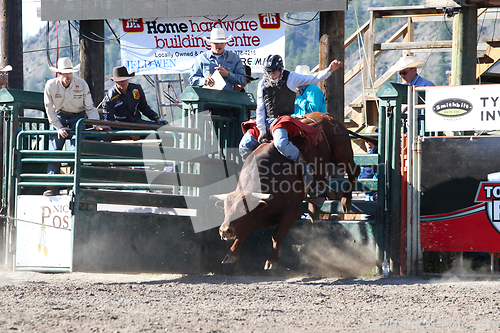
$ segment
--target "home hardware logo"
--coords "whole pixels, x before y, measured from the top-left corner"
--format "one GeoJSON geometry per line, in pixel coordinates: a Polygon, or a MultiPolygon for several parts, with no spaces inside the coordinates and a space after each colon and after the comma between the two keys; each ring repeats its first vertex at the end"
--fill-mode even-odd
{"type": "Polygon", "coordinates": [[[496,182],[488,182],[484,181],[480,183],[478,190],[476,194],[475,202],[479,203],[484,202],[486,205],[486,210],[487,216],[490,222],[496,230],[500,233],[500,183],[496,182]]]}
{"type": "Polygon", "coordinates": [[[138,19],[134,18],[132,19],[123,19],[122,22],[122,27],[124,32],[131,33],[141,33],[144,31],[144,27],[142,18],[138,19]]]}
{"type": "Polygon", "coordinates": [[[280,24],[281,22],[279,13],[275,13],[273,14],[259,14],[258,16],[259,18],[259,22],[262,29],[279,29],[281,25],[280,24]]]}
{"type": "Polygon", "coordinates": [[[458,117],[463,116],[471,112],[473,107],[471,103],[466,100],[455,98],[448,99],[442,100],[438,102],[433,105],[433,112],[441,116],[446,117],[458,117]]]}

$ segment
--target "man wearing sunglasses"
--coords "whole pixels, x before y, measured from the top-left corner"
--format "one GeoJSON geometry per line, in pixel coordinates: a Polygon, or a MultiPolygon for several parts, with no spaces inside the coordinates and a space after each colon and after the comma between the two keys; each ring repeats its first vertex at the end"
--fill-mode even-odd
{"type": "Polygon", "coordinates": [[[413,57],[409,56],[403,56],[395,65],[391,67],[391,71],[398,72],[401,77],[404,84],[414,86],[422,86],[420,87],[429,86],[434,86],[434,83],[421,77],[417,72],[417,68],[421,68],[425,67],[425,63],[418,61],[413,57]]]}

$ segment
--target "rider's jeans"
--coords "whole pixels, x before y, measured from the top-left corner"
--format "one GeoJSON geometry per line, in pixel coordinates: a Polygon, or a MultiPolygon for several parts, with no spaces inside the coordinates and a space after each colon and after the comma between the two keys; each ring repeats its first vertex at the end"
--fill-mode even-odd
{"type": "MultiPolygon", "coordinates": [[[[278,128],[273,133],[273,141],[276,148],[281,154],[291,160],[296,161],[299,155],[299,151],[297,147],[293,143],[289,141],[288,136],[288,132],[283,128],[278,128]]],[[[244,162],[252,151],[256,149],[259,144],[257,140],[251,134],[247,132],[243,137],[239,145],[239,152],[244,162]]],[[[276,118],[268,118],[266,127],[269,134],[271,124],[275,121],[276,118]]]]}

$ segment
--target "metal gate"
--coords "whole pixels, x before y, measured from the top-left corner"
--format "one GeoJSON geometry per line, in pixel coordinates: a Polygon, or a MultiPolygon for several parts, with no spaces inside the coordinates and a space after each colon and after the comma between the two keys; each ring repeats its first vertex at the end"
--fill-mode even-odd
{"type": "MultiPolygon", "coordinates": [[[[135,272],[152,271],[194,273],[201,272],[237,272],[243,274],[253,274],[261,270],[267,255],[271,230],[256,231],[249,238],[249,250],[242,253],[241,261],[231,267],[219,265],[229,245],[221,241],[216,227],[224,218],[207,199],[211,193],[223,193],[234,189],[241,163],[237,148],[242,135],[240,125],[256,106],[253,95],[188,87],[181,96],[183,117],[178,126],[165,128],[120,124],[122,130],[105,133],[86,129],[93,121],[80,121],[76,131],[76,151],[47,151],[47,136],[55,133],[44,127],[20,131],[17,139],[11,141],[5,170],[6,188],[6,225],[12,228],[6,233],[14,236],[17,227],[25,222],[36,231],[31,249],[39,257],[50,256],[55,252],[49,233],[62,227],[71,233],[69,250],[72,254],[67,265],[37,266],[36,270],[65,271],[110,271],[135,272]],[[59,215],[47,213],[43,224],[25,220],[18,214],[30,212],[17,209],[22,196],[28,200],[44,198],[40,195],[49,184],[61,186],[69,189],[69,195],[56,197],[59,202],[52,210],[60,210],[59,215]],[[74,171],[59,175],[46,175],[47,162],[61,162],[73,167],[74,171]],[[132,142],[114,142],[113,136],[140,135],[146,139],[140,144],[132,142]],[[169,133],[176,139],[173,148],[158,144],[169,133]],[[68,210],[72,223],[66,223],[68,210]],[[192,219],[194,214],[203,219],[192,219]],[[191,224],[198,220],[201,225],[191,224]],[[152,145],[144,144],[149,140],[152,145]]],[[[388,255],[388,232],[393,188],[387,185],[392,168],[379,171],[379,180],[360,180],[356,185],[356,190],[378,190],[379,203],[362,202],[353,204],[353,212],[377,213],[378,219],[366,222],[326,221],[311,225],[310,222],[298,221],[283,246],[281,261],[284,267],[299,270],[308,246],[315,242],[307,238],[317,234],[340,246],[340,239],[353,239],[360,244],[373,244],[378,252],[378,264],[388,255]]],[[[355,157],[359,165],[391,165],[394,156],[389,148],[394,145],[393,123],[398,119],[391,119],[392,104],[381,102],[380,139],[379,155],[355,157]]],[[[16,265],[15,239],[7,237],[4,256],[14,258],[12,265],[18,269],[33,269],[33,266],[16,265]]],[[[340,212],[338,202],[328,201],[322,207],[323,212],[340,212]]],[[[17,111],[14,106],[7,126],[17,129],[16,116],[17,111]]],[[[331,179],[329,183],[333,188],[346,180],[331,179]]],[[[43,111],[43,95],[38,93],[39,106],[43,111]]]]}

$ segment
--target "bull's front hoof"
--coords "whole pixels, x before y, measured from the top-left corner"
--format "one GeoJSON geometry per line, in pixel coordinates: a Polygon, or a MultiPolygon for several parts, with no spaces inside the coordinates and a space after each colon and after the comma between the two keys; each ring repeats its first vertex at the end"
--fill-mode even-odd
{"type": "Polygon", "coordinates": [[[237,261],[238,257],[233,255],[226,255],[226,256],[221,263],[224,264],[231,264],[237,261]]]}
{"type": "Polygon", "coordinates": [[[264,270],[273,270],[277,269],[278,263],[279,262],[272,262],[268,260],[267,260],[265,264],[264,270]]]}

